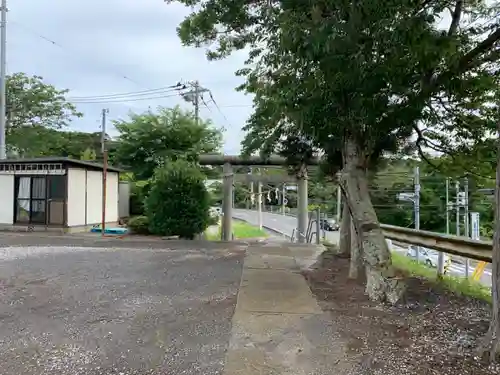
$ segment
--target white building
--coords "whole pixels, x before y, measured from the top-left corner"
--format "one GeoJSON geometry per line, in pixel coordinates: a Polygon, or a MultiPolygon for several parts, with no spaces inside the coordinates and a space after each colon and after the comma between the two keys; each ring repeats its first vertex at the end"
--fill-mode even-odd
{"type": "MultiPolygon", "coordinates": [[[[103,178],[103,166],[92,162],[56,157],[50,158],[0,160],[0,230],[35,230],[72,232],[77,231],[87,231],[94,226],[100,224],[102,220],[103,178]]],[[[119,174],[122,170],[112,167],[107,167],[106,206],[105,212],[107,225],[113,226],[117,224],[121,216],[128,216],[128,213],[119,213],[119,174]]],[[[128,195],[122,198],[127,200],[120,205],[128,207],[128,195]]]]}

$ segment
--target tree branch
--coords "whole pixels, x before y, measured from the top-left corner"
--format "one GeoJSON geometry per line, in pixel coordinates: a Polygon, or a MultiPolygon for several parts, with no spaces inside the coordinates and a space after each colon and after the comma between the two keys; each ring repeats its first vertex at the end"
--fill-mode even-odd
{"type": "Polygon", "coordinates": [[[463,1],[464,0],[457,0],[454,10],[452,14],[452,20],[448,31],[448,35],[449,37],[455,35],[460,23],[462,13],[463,1]]]}
{"type": "Polygon", "coordinates": [[[426,94],[431,93],[445,81],[454,75],[462,73],[477,63],[476,59],[494,46],[500,39],[500,27],[487,38],[481,42],[474,48],[457,60],[457,63],[450,67],[450,68],[434,78],[426,90],[426,94]]]}

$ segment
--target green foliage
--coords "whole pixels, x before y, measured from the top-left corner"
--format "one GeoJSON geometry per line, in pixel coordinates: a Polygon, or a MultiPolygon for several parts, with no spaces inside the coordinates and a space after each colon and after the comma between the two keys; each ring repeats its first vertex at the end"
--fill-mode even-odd
{"type": "MultiPolygon", "coordinates": [[[[234,197],[234,207],[239,208],[245,208],[249,199],[249,191],[248,186],[241,183],[235,183],[233,187],[234,197]]],[[[211,196],[212,200],[212,205],[216,205],[218,206],[222,205],[223,197],[223,183],[217,182],[212,184],[210,191],[211,196]]]]}
{"type": "Polygon", "coordinates": [[[130,114],[130,119],[113,122],[115,127],[119,133],[114,158],[117,164],[128,167],[140,181],[153,177],[155,169],[162,166],[170,161],[174,161],[180,158],[195,162],[200,153],[213,153],[219,150],[222,138],[221,132],[213,127],[209,121],[202,121],[196,122],[191,112],[186,112],[177,107],[172,109],[166,108],[159,108],[157,113],[150,111],[140,114],[130,114]]]}
{"type": "Polygon", "coordinates": [[[266,154],[278,151],[299,160],[318,149],[325,151],[331,176],[343,166],[341,156],[346,140],[353,141],[361,151],[362,161],[367,168],[374,168],[383,153],[418,153],[422,159],[426,158],[423,148],[446,152],[468,147],[490,135],[494,125],[497,109],[493,103],[499,102],[498,49],[500,29],[495,21],[480,22],[476,20],[493,20],[499,9],[497,2],[456,2],[453,6],[441,0],[433,0],[417,3],[410,1],[374,2],[370,0],[357,1],[355,5],[341,0],[329,0],[320,3],[295,0],[284,2],[253,2],[218,0],[178,0],[194,9],[179,27],[179,35],[184,44],[196,46],[215,46],[209,53],[209,58],[222,58],[234,51],[249,47],[248,66],[237,73],[248,80],[240,89],[255,94],[254,106],[255,111],[246,125],[247,136],[243,144],[246,153],[260,151],[266,154]],[[443,12],[451,12],[451,21],[443,31],[443,12]]]}
{"type": "Polygon", "coordinates": [[[206,226],[210,226],[217,225],[219,224],[219,216],[211,215],[209,216],[208,225],[206,226]]]}
{"type": "Polygon", "coordinates": [[[130,215],[134,216],[137,215],[145,215],[145,207],[144,209],[145,200],[149,192],[151,186],[149,180],[147,181],[136,181],[132,182],[130,192],[129,205],[130,215]]]}
{"type": "Polygon", "coordinates": [[[455,294],[473,298],[485,301],[491,304],[491,292],[490,288],[480,283],[480,282],[465,278],[446,275],[442,278],[438,279],[436,270],[429,267],[422,263],[418,263],[414,260],[398,253],[394,252],[392,256],[392,260],[395,267],[411,276],[424,278],[436,284],[436,286],[441,287],[455,294]]]}
{"type": "MultiPolygon", "coordinates": [[[[233,221],[233,237],[235,240],[240,239],[246,239],[267,238],[269,234],[255,226],[249,224],[245,222],[237,221],[233,221]]],[[[218,232],[206,233],[207,239],[211,241],[219,241],[221,238],[221,227],[218,232]]]]}
{"type": "Polygon", "coordinates": [[[81,160],[94,161],[96,160],[96,151],[90,148],[86,148],[81,154],[80,158],[81,160]]]}
{"type": "MultiPolygon", "coordinates": [[[[101,136],[100,132],[90,133],[71,131],[65,131],[48,128],[40,125],[34,125],[29,127],[11,128],[7,134],[7,145],[11,154],[14,154],[20,157],[61,156],[79,160],[83,157],[89,157],[95,159],[84,159],[102,161],[101,146],[101,136]]],[[[113,160],[110,156],[110,163],[113,164],[113,160]]],[[[111,148],[110,152],[111,154],[113,144],[107,149],[111,148]]]]}
{"type": "Polygon", "coordinates": [[[209,219],[210,198],[204,183],[205,176],[196,166],[184,160],[169,162],[163,167],[156,169],[149,193],[145,201],[146,214],[150,221],[149,229],[154,234],[170,236],[178,235],[182,238],[192,239],[198,234],[204,232],[208,225],[209,219]]]}
{"type": "Polygon", "coordinates": [[[150,234],[149,229],[149,220],[147,216],[134,216],[136,217],[131,217],[128,222],[128,228],[135,234],[140,234],[145,235],[150,234]]]}
{"type": "Polygon", "coordinates": [[[65,95],[69,90],[58,90],[53,86],[44,82],[42,77],[36,76],[29,77],[24,73],[15,73],[6,77],[6,91],[7,95],[6,99],[7,109],[6,113],[7,121],[7,133],[11,129],[17,129],[23,127],[37,127],[60,128],[68,125],[72,117],[80,117],[83,115],[76,110],[75,106],[66,100],[65,95]]]}

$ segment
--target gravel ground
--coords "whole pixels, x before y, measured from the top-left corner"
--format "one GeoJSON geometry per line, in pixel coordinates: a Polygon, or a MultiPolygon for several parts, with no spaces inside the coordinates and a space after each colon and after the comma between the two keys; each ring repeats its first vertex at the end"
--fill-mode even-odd
{"type": "Polygon", "coordinates": [[[339,343],[343,343],[343,353],[338,358],[339,363],[357,363],[360,367],[354,372],[339,372],[339,374],[376,375],[473,375],[478,374],[487,375],[500,374],[500,367],[483,363],[477,356],[475,349],[488,328],[490,307],[484,303],[453,295],[422,280],[414,278],[408,278],[408,291],[405,304],[397,306],[387,306],[370,302],[364,294],[364,280],[348,280],[347,275],[349,266],[347,260],[325,253],[323,260],[314,270],[303,273],[324,311],[329,313],[333,329],[339,343]]]}
{"type": "Polygon", "coordinates": [[[0,355],[3,375],[33,375],[164,374],[209,375],[221,373],[240,279],[244,247],[237,244],[225,244],[170,241],[152,241],[141,244],[139,240],[97,240],[92,238],[74,239],[67,237],[30,235],[0,235],[0,355]],[[53,246],[28,246],[38,242],[53,246]]]}

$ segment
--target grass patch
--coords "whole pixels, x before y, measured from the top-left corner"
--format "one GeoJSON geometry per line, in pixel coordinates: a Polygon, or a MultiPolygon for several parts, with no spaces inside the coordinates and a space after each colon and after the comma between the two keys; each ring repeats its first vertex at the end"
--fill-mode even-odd
{"type": "Polygon", "coordinates": [[[392,252],[392,260],[394,267],[412,276],[421,277],[442,286],[446,289],[456,294],[471,297],[491,303],[491,290],[487,287],[476,281],[460,277],[445,275],[441,278],[438,278],[436,269],[431,268],[422,263],[418,263],[410,258],[398,253],[392,252]]]}
{"type": "MultiPolygon", "coordinates": [[[[265,231],[260,229],[257,227],[252,225],[245,222],[237,221],[233,221],[233,228],[234,239],[240,239],[257,238],[268,237],[268,235],[265,231]]],[[[219,227],[219,231],[215,233],[207,233],[206,238],[211,241],[216,241],[221,239],[221,230],[219,227]]]]}

